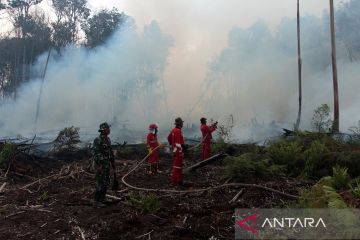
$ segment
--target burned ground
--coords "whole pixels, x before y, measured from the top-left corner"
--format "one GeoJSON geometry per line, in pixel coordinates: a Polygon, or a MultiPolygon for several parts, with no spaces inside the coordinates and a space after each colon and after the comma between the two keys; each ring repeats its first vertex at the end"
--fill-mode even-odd
{"type": "MultiPolygon", "coordinates": [[[[13,169],[0,181],[7,183],[0,198],[0,213],[1,217],[0,230],[0,239],[211,239],[233,239],[234,235],[233,220],[232,216],[236,208],[249,208],[256,207],[267,208],[284,205],[293,200],[273,192],[255,188],[235,188],[225,187],[202,192],[188,193],[176,193],[156,192],[152,193],[159,205],[158,209],[148,211],[131,203],[131,196],[138,192],[122,184],[117,191],[109,190],[108,202],[106,207],[94,207],[92,202],[94,187],[94,175],[89,166],[90,156],[85,150],[71,154],[57,154],[56,157],[33,159],[20,158],[16,162],[18,168],[24,168],[29,170],[20,173],[13,169]],[[239,191],[243,192],[236,201],[229,203],[239,191]]],[[[171,159],[165,155],[161,158],[161,168],[164,172],[153,176],[148,176],[146,172],[146,165],[142,165],[131,174],[126,180],[129,184],[144,188],[188,190],[217,186],[231,180],[224,178],[224,168],[221,162],[206,166],[184,176],[187,185],[175,188],[170,185],[170,177],[171,159]]],[[[288,178],[281,177],[265,182],[259,179],[249,179],[248,183],[256,183],[291,194],[297,194],[299,188],[310,183],[288,178]]],[[[139,159],[118,159],[116,161],[118,180],[138,163],[139,159]]],[[[187,167],[199,161],[193,156],[189,156],[184,159],[187,167]]],[[[148,196],[147,192],[137,193],[143,196],[148,196]]]]}

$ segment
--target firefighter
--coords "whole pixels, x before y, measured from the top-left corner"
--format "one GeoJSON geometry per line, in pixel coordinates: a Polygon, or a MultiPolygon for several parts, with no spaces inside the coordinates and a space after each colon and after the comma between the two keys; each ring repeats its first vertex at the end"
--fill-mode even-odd
{"type": "Polygon", "coordinates": [[[184,140],[181,129],[182,129],[183,125],[183,120],[179,117],[175,119],[175,126],[172,130],[168,136],[168,140],[169,144],[172,147],[173,155],[172,178],[171,179],[174,186],[178,185],[182,185],[183,183],[182,171],[183,159],[185,148],[184,140]]]}
{"type": "Polygon", "coordinates": [[[148,174],[151,175],[156,171],[157,173],[161,173],[158,166],[159,158],[159,150],[158,152],[159,144],[157,139],[158,125],[156,124],[150,124],[149,127],[149,132],[147,136],[147,144],[149,152],[149,156],[148,161],[149,165],[148,174]]]}
{"type": "Polygon", "coordinates": [[[217,128],[217,122],[216,122],[210,126],[207,125],[207,119],[203,117],[200,120],[201,124],[200,129],[202,133],[202,152],[201,159],[204,160],[209,158],[211,153],[211,148],[212,132],[214,132],[217,128]]]}
{"type": "Polygon", "coordinates": [[[96,172],[95,178],[96,182],[95,199],[95,205],[102,206],[105,199],[107,188],[110,182],[110,163],[115,172],[114,155],[112,149],[110,138],[108,136],[110,133],[110,125],[105,122],[101,123],[98,131],[101,134],[93,141],[93,153],[96,172]]]}

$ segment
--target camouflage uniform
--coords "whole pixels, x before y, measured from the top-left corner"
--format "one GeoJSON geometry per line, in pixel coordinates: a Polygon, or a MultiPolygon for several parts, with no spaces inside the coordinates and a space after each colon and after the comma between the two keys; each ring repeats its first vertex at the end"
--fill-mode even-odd
{"type": "MultiPolygon", "coordinates": [[[[114,162],[114,155],[112,150],[110,138],[108,136],[101,133],[93,142],[93,152],[96,171],[95,180],[96,180],[96,184],[95,201],[101,202],[105,200],[106,191],[108,186],[110,182],[110,162],[113,166],[114,162]]],[[[100,125],[100,131],[105,127],[109,128],[109,124],[104,123],[100,125]]]]}

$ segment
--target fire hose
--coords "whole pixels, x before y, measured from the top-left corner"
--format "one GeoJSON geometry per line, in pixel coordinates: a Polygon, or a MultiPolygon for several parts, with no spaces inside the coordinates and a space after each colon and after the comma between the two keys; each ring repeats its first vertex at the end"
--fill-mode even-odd
{"type": "MultiPolygon", "coordinates": [[[[227,183],[216,186],[205,188],[198,189],[184,190],[164,189],[160,189],[146,188],[134,186],[126,182],[125,179],[141,165],[151,154],[152,153],[149,153],[133,168],[127,173],[123,176],[121,180],[123,184],[132,189],[138,190],[139,191],[154,192],[175,193],[191,193],[202,192],[227,187],[234,187],[257,188],[272,192],[277,193],[284,196],[292,198],[298,198],[296,199],[303,198],[303,197],[286,193],[282,192],[278,190],[267,187],[260,185],[255,184],[239,183],[227,183]]],[[[153,149],[153,151],[156,150],[160,147],[160,145],[153,149]]]]}

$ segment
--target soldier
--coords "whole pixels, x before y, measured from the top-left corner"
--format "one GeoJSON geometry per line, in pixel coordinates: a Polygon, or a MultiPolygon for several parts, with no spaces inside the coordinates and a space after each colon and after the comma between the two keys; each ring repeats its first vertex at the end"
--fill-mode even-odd
{"type": "Polygon", "coordinates": [[[200,129],[202,133],[202,154],[201,159],[204,160],[209,158],[211,153],[211,148],[212,132],[214,132],[217,128],[217,122],[213,124],[210,126],[207,125],[207,119],[203,117],[200,120],[201,124],[200,129]]]}
{"type": "Polygon", "coordinates": [[[112,165],[113,171],[115,171],[114,156],[112,149],[111,144],[110,138],[108,136],[110,133],[110,127],[108,123],[105,122],[100,124],[99,130],[100,134],[93,142],[93,152],[96,171],[96,175],[95,177],[96,181],[95,202],[96,204],[100,205],[105,199],[107,188],[110,182],[110,164],[112,165]]]}
{"type": "Polygon", "coordinates": [[[183,159],[183,151],[185,151],[184,139],[181,130],[183,126],[183,120],[179,117],[175,119],[175,128],[173,129],[172,130],[168,136],[168,141],[173,151],[173,159],[172,180],[172,184],[176,186],[177,185],[182,185],[183,183],[182,171],[183,159]]]}
{"type": "Polygon", "coordinates": [[[161,173],[158,166],[159,158],[159,150],[158,152],[159,145],[157,137],[158,127],[158,125],[156,124],[150,124],[149,127],[149,132],[147,136],[147,144],[149,152],[149,156],[148,160],[149,166],[148,174],[151,175],[154,173],[154,168],[153,168],[155,165],[155,170],[157,173],[161,173]]]}

